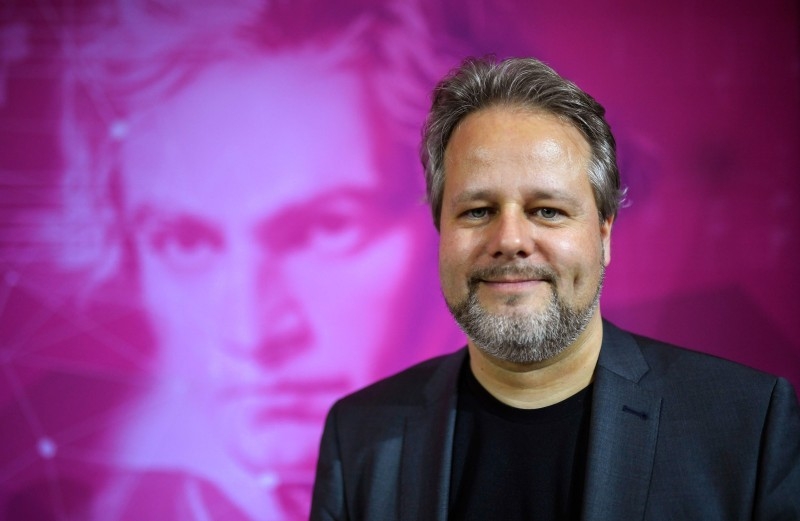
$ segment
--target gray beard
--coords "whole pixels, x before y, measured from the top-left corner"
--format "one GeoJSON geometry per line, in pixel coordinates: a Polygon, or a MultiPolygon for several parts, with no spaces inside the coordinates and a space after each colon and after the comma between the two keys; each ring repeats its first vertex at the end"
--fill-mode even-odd
{"type": "Polygon", "coordinates": [[[556,276],[551,270],[544,268],[507,266],[480,270],[472,274],[468,283],[468,297],[454,304],[447,302],[449,310],[461,328],[480,350],[494,358],[516,364],[528,364],[541,362],[555,357],[574,342],[586,328],[598,307],[605,269],[601,262],[600,278],[593,300],[585,307],[571,308],[561,299],[555,284],[556,276]],[[477,290],[480,279],[496,277],[510,274],[540,278],[551,285],[552,295],[544,310],[538,313],[522,313],[494,314],[485,310],[478,301],[477,290]]]}

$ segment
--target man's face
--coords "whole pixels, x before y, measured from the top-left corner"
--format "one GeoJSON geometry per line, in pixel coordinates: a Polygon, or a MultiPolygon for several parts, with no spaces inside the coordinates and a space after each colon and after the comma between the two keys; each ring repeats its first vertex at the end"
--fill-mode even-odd
{"type": "Polygon", "coordinates": [[[163,385],[184,390],[186,407],[198,406],[236,457],[254,470],[279,472],[300,464],[312,469],[321,422],[333,399],[372,379],[376,353],[385,342],[394,299],[403,282],[411,252],[411,233],[380,207],[379,186],[368,126],[356,80],[294,57],[255,66],[221,66],[207,72],[186,89],[132,125],[123,147],[123,184],[127,219],[132,229],[143,300],[160,343],[157,371],[163,385]]]}
{"type": "Polygon", "coordinates": [[[576,128],[551,115],[512,107],[485,108],[466,117],[453,132],[444,156],[445,178],[440,234],[440,274],[445,300],[474,344],[488,354],[515,363],[539,362],[556,355],[575,340],[594,316],[605,264],[609,263],[611,220],[601,222],[587,173],[591,148],[576,128]],[[536,344],[526,354],[522,352],[530,343],[536,344]]]}

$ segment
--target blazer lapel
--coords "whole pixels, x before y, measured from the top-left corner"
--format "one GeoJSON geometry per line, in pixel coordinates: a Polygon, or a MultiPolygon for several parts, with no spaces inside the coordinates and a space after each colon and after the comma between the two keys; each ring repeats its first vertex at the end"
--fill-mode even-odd
{"type": "MultiPolygon", "coordinates": [[[[594,384],[592,412],[584,498],[583,517],[584,521],[605,521],[609,519],[643,520],[653,465],[662,397],[638,384],[649,369],[634,339],[627,333],[604,321],[604,339],[594,384]]],[[[458,373],[467,351],[463,350],[444,360],[425,390],[426,402],[419,412],[407,418],[402,445],[400,477],[399,520],[445,521],[447,516],[455,423],[458,373]]]]}
{"type": "Polygon", "coordinates": [[[595,378],[583,511],[584,521],[598,521],[612,519],[643,520],[653,466],[661,406],[661,396],[643,388],[638,383],[649,369],[633,337],[604,321],[603,345],[595,378]]]}
{"type": "Polygon", "coordinates": [[[455,423],[458,375],[467,350],[462,350],[444,361],[425,391],[426,403],[419,413],[409,417],[406,423],[402,447],[400,478],[400,506],[399,519],[413,521],[445,521],[447,516],[455,423]]]}

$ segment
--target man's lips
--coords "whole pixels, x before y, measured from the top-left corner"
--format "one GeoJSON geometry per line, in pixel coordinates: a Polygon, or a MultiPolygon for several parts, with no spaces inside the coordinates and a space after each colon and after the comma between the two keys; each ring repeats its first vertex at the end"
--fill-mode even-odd
{"type": "Polygon", "coordinates": [[[541,284],[547,282],[541,279],[510,279],[494,280],[490,279],[480,281],[482,284],[493,290],[508,292],[528,291],[541,284]]]}
{"type": "Polygon", "coordinates": [[[536,282],[543,282],[546,280],[542,277],[516,276],[508,276],[504,277],[489,277],[480,279],[481,282],[496,284],[504,284],[508,283],[511,284],[517,283],[536,282]]]}
{"type": "Polygon", "coordinates": [[[476,283],[480,282],[489,283],[509,283],[532,282],[552,282],[556,280],[556,274],[552,269],[546,266],[512,265],[494,266],[476,269],[469,276],[470,280],[476,283]]]}

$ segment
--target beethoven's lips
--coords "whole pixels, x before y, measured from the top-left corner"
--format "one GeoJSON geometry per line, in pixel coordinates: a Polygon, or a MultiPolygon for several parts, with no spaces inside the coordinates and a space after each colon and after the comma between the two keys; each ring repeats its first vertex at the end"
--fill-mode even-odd
{"type": "Polygon", "coordinates": [[[253,409],[260,420],[282,420],[319,422],[324,416],[335,400],[352,391],[353,387],[348,379],[294,379],[277,381],[270,384],[240,385],[231,386],[223,392],[223,398],[229,402],[237,402],[246,407],[253,409]]]}

